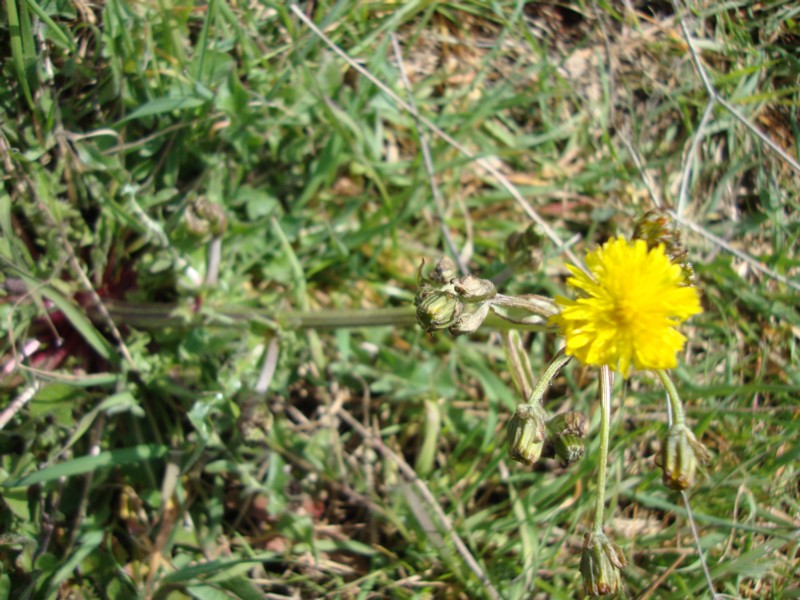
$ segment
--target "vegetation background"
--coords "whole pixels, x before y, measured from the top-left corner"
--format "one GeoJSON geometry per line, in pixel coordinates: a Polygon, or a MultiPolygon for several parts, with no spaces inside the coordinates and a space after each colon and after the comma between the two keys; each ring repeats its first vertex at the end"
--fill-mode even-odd
{"type": "MultiPolygon", "coordinates": [[[[585,460],[566,471],[550,460],[529,469],[507,460],[504,427],[517,401],[496,334],[486,328],[471,336],[426,335],[412,322],[417,266],[448,253],[447,237],[473,273],[502,277],[504,239],[528,225],[532,210],[579,254],[617,233],[631,234],[633,220],[657,205],[676,208],[703,291],[704,313],[690,322],[687,348],[675,375],[693,426],[715,455],[689,496],[714,589],[729,598],[797,598],[800,573],[798,284],[798,132],[800,9],[795,2],[666,2],[378,1],[254,2],[4,0],[0,17],[0,230],[2,356],[0,598],[198,598],[437,597],[572,598],[580,595],[579,552],[591,519],[597,440],[591,433],[585,460]],[[462,151],[416,122],[408,111],[356,69],[363,67],[460,144],[462,151]],[[499,170],[530,205],[528,213],[486,168],[499,170]],[[356,61],[348,64],[298,15],[304,15],[356,61]],[[354,327],[366,319],[383,319],[380,327],[354,327]],[[425,171],[426,148],[436,174],[425,171]]],[[[653,459],[666,418],[664,397],[649,373],[639,373],[615,386],[607,528],[631,561],[624,573],[625,598],[711,597],[681,498],[663,488],[653,459]]],[[[584,409],[597,429],[596,373],[572,363],[550,392],[550,410],[584,409]]],[[[507,293],[563,293],[565,247],[547,242],[541,269],[505,281],[507,293]]],[[[551,333],[526,334],[533,371],[540,372],[560,343],[551,333]]]]}

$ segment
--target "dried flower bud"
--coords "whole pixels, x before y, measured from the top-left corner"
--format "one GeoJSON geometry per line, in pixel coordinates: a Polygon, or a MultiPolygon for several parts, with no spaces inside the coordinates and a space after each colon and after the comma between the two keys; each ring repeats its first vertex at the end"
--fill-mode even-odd
{"type": "Polygon", "coordinates": [[[456,277],[458,273],[455,263],[449,257],[444,257],[438,260],[433,269],[428,275],[428,279],[433,282],[441,284],[448,284],[452,279],[456,277]]]}
{"type": "Polygon", "coordinates": [[[447,328],[462,314],[463,304],[450,292],[433,289],[427,286],[417,293],[415,300],[417,322],[427,333],[447,328]]]}
{"type": "Polygon", "coordinates": [[[449,329],[450,333],[455,336],[459,335],[470,334],[477,330],[483,322],[488,314],[490,307],[489,302],[477,305],[467,305],[467,309],[453,322],[449,329]]]}
{"type": "Polygon", "coordinates": [[[541,455],[544,444],[546,432],[546,413],[540,404],[520,404],[509,422],[507,431],[508,451],[511,458],[528,465],[534,464],[541,455]]]}
{"type": "Polygon", "coordinates": [[[585,414],[577,411],[569,411],[555,416],[549,421],[547,427],[551,436],[557,437],[567,435],[572,435],[581,438],[587,437],[588,429],[588,421],[585,414]]]}
{"type": "Polygon", "coordinates": [[[584,544],[580,567],[584,588],[587,595],[594,596],[601,596],[614,593],[619,589],[621,581],[620,570],[626,566],[627,562],[621,548],[613,542],[603,533],[592,533],[585,536],[584,544]]]}
{"type": "Polygon", "coordinates": [[[568,467],[581,460],[585,452],[585,448],[583,440],[578,435],[566,434],[554,438],[552,442],[555,454],[560,460],[563,467],[568,467]]]}
{"type": "Polygon", "coordinates": [[[539,270],[543,259],[542,244],[545,238],[540,228],[536,225],[531,225],[524,230],[525,231],[512,233],[506,240],[506,265],[515,273],[519,273],[539,270]]]}
{"type": "Polygon", "coordinates": [[[466,275],[453,280],[452,283],[455,291],[461,299],[467,302],[481,302],[493,298],[497,293],[495,285],[489,280],[481,279],[472,275],[466,275]]]}
{"type": "Polygon", "coordinates": [[[684,276],[684,285],[689,286],[697,285],[697,278],[692,263],[688,261],[688,252],[682,243],[680,230],[676,223],[668,213],[660,209],[654,209],[645,214],[637,221],[633,238],[645,241],[650,250],[663,243],[666,254],[672,263],[680,266],[684,276]]]}
{"type": "Polygon", "coordinates": [[[661,450],[656,459],[656,463],[662,470],[664,483],[668,488],[679,491],[688,489],[694,482],[698,462],[703,463],[708,461],[710,457],[708,452],[704,445],[698,441],[693,433],[685,424],[680,423],[672,426],[663,441],[661,450]]]}

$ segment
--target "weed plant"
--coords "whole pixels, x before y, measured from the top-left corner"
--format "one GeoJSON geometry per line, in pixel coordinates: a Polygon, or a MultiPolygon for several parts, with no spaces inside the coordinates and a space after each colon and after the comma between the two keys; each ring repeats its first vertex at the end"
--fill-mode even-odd
{"type": "Polygon", "coordinates": [[[552,458],[527,466],[508,460],[505,427],[521,401],[514,373],[543,374],[564,341],[546,328],[492,319],[469,335],[429,334],[415,324],[419,262],[449,256],[458,268],[492,281],[505,297],[568,295],[566,266],[620,234],[629,237],[641,216],[659,206],[679,222],[704,310],[681,328],[688,340],[672,373],[690,427],[712,454],[685,495],[666,488],[656,463],[670,407],[652,371],[617,380],[611,394],[604,531],[626,557],[619,596],[676,600],[691,597],[798,598],[800,532],[798,236],[799,8],[790,2],[595,3],[318,1],[292,6],[279,2],[161,2],[5,0],[0,9],[0,325],[2,329],[0,414],[0,598],[427,598],[575,598],[585,593],[579,572],[585,533],[591,530],[601,443],[597,369],[572,360],[553,380],[541,406],[552,413],[574,411],[586,414],[585,456],[567,469],[552,458]],[[533,252],[535,267],[508,262],[508,236],[533,252]],[[524,234],[533,219],[541,234],[524,234]]]}

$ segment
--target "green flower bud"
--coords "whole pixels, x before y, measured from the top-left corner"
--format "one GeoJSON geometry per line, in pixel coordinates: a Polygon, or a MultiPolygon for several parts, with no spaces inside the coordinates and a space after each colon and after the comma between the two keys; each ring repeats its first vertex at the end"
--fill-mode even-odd
{"type": "Polygon", "coordinates": [[[603,533],[592,533],[585,536],[584,544],[580,567],[584,588],[587,595],[596,597],[615,593],[619,589],[621,581],[620,570],[626,566],[627,562],[621,548],[613,542],[603,533]]]}
{"type": "Polygon", "coordinates": [[[531,225],[522,232],[516,232],[511,234],[506,241],[506,264],[514,273],[518,273],[535,271],[539,269],[542,263],[543,257],[542,246],[545,236],[537,225],[531,225]]]}
{"type": "Polygon", "coordinates": [[[556,437],[553,441],[553,445],[555,454],[561,461],[562,467],[567,467],[581,460],[585,452],[585,448],[583,440],[579,437],[575,435],[568,434],[556,437]]]}
{"type": "Polygon", "coordinates": [[[221,237],[227,228],[228,223],[224,208],[219,204],[205,201],[198,204],[196,209],[199,216],[208,222],[211,234],[215,237],[221,237]]]}
{"type": "Polygon", "coordinates": [[[472,305],[467,305],[469,308],[458,317],[450,327],[449,330],[452,335],[462,335],[472,333],[478,329],[485,319],[489,311],[490,303],[484,303],[476,306],[472,305]]]}
{"type": "Polygon", "coordinates": [[[698,441],[693,433],[685,424],[679,423],[671,427],[662,443],[661,451],[656,458],[656,463],[663,471],[663,482],[668,488],[679,491],[688,489],[694,482],[698,462],[703,463],[708,461],[710,457],[706,448],[698,441]]]}
{"type": "Polygon", "coordinates": [[[431,288],[427,286],[417,294],[415,301],[417,321],[426,332],[432,332],[447,328],[461,315],[464,306],[452,293],[431,288]]]}
{"type": "Polygon", "coordinates": [[[199,237],[205,237],[210,234],[214,237],[219,237],[223,234],[227,227],[227,218],[221,205],[210,202],[204,197],[200,197],[189,204],[184,214],[187,231],[193,235],[199,237]]]}
{"type": "Polygon", "coordinates": [[[472,275],[466,275],[453,280],[452,283],[455,291],[462,300],[469,302],[481,302],[493,298],[497,293],[495,285],[489,280],[481,279],[472,275]]]}
{"type": "Polygon", "coordinates": [[[547,423],[548,430],[551,436],[557,437],[567,435],[571,435],[580,438],[586,437],[588,430],[588,422],[585,414],[577,411],[569,411],[555,416],[547,423]]]}
{"type": "Polygon", "coordinates": [[[534,464],[541,456],[546,434],[546,413],[540,404],[519,404],[508,425],[507,432],[508,451],[511,458],[528,465],[534,464]]]}

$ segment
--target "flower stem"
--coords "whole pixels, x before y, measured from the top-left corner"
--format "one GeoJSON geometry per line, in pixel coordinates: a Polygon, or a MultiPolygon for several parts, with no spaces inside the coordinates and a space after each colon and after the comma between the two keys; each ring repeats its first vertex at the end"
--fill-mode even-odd
{"type": "Polygon", "coordinates": [[[667,371],[665,370],[657,370],[656,372],[667,392],[671,406],[674,424],[685,424],[685,415],[680,397],[674,384],[667,371]]]}
{"type": "MultiPolygon", "coordinates": [[[[280,310],[275,311],[258,307],[217,306],[210,304],[199,310],[189,303],[131,303],[110,299],[103,302],[112,319],[123,325],[144,329],[160,329],[171,327],[186,329],[206,325],[231,328],[248,328],[253,322],[270,323],[291,330],[356,328],[361,327],[392,326],[405,328],[415,326],[417,322],[413,306],[367,309],[323,309],[306,311],[280,310]]],[[[487,326],[500,331],[519,330],[539,331],[544,327],[540,324],[514,323],[490,313],[485,322],[487,326]]],[[[90,307],[85,307],[91,318],[98,319],[96,312],[90,307]]]]}
{"type": "Polygon", "coordinates": [[[610,370],[608,366],[602,366],[600,370],[601,414],[600,447],[600,459],[598,467],[595,513],[593,528],[594,533],[603,534],[603,529],[605,502],[605,495],[607,472],[608,452],[610,433],[611,380],[610,370]]]}
{"type": "Polygon", "coordinates": [[[567,356],[561,349],[551,361],[546,370],[537,383],[527,401],[528,404],[541,404],[542,399],[549,388],[553,379],[557,376],[561,369],[571,360],[571,356],[567,356]]]}

